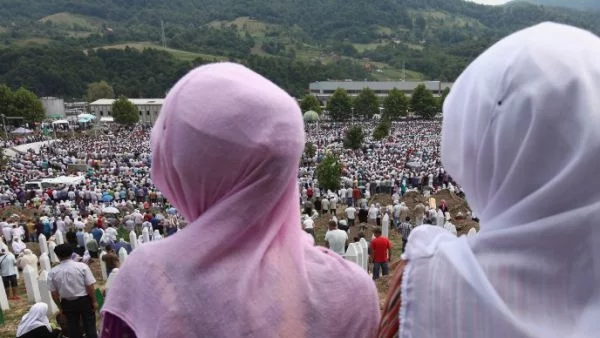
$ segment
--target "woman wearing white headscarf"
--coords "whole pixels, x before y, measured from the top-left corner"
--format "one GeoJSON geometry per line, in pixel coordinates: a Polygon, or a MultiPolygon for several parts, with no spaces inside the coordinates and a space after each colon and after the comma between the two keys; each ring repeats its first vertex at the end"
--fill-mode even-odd
{"type": "Polygon", "coordinates": [[[48,305],[40,302],[33,305],[30,309],[28,313],[23,316],[17,330],[16,334],[17,338],[54,338],[58,335],[54,334],[47,315],[48,305]]]}
{"type": "Polygon", "coordinates": [[[573,27],[550,23],[545,23],[521,31],[500,41],[474,61],[458,79],[445,103],[442,137],[442,159],[444,167],[462,187],[474,212],[479,216],[481,227],[477,236],[456,238],[440,227],[418,226],[411,234],[403,261],[394,278],[380,328],[379,337],[596,337],[600,330],[600,228],[597,223],[600,200],[600,181],[588,179],[596,176],[600,163],[600,62],[600,39],[591,33],[573,27]]]}

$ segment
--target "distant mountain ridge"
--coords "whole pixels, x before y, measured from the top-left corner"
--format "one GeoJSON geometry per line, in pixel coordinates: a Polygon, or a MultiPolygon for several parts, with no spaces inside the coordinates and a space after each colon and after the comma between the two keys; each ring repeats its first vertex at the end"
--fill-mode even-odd
{"type": "Polygon", "coordinates": [[[515,0],[512,2],[525,2],[540,5],[554,7],[558,7],[567,8],[585,11],[586,10],[591,10],[600,11],[600,0],[515,0]]]}
{"type": "Polygon", "coordinates": [[[536,0],[545,7],[522,2],[504,6],[487,6],[460,0],[167,0],[0,0],[0,81],[14,88],[25,86],[44,96],[62,96],[81,97],[87,84],[99,80],[106,80],[114,86],[116,93],[133,97],[162,95],[179,76],[193,66],[214,60],[229,60],[244,63],[261,72],[294,95],[304,95],[309,82],[331,79],[376,80],[438,80],[452,82],[475,57],[501,38],[520,29],[545,21],[559,22],[580,27],[600,35],[600,13],[589,10],[583,11],[549,6],[550,4],[588,6],[599,0],[536,0]]]}

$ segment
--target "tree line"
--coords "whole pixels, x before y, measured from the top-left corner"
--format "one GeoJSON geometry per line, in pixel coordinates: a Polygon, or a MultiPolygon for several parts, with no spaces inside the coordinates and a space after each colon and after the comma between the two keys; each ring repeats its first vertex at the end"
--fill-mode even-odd
{"type": "MultiPolygon", "coordinates": [[[[408,115],[410,111],[417,116],[428,119],[432,118],[441,111],[444,101],[449,92],[448,88],[443,90],[440,97],[435,97],[431,91],[427,89],[425,85],[419,84],[413,92],[410,98],[402,91],[395,88],[391,90],[385,98],[381,99],[369,88],[364,88],[357,96],[353,98],[343,88],[338,88],[328,100],[326,108],[330,117],[336,121],[347,121],[354,117],[362,119],[370,119],[376,114],[381,114],[381,118],[385,120],[397,120],[408,115]]],[[[307,93],[302,99],[300,103],[301,110],[304,112],[311,110],[321,114],[322,109],[321,104],[317,98],[307,93]]]]}
{"type": "MultiPolygon", "coordinates": [[[[32,92],[22,87],[14,91],[5,85],[0,85],[0,115],[7,117],[23,118],[23,121],[27,123],[33,123],[42,121],[45,117],[45,110],[39,98],[32,92]]],[[[4,120],[3,122],[10,123],[4,120]]]]}
{"type": "MultiPolygon", "coordinates": [[[[123,95],[130,98],[151,97],[163,97],[176,81],[193,68],[216,60],[198,58],[192,61],[183,61],[166,52],[153,49],[137,50],[132,48],[87,50],[50,45],[51,46],[8,49],[0,53],[0,82],[14,89],[24,87],[41,96],[55,96],[67,99],[85,99],[88,84],[104,81],[114,89],[114,96],[123,95]]],[[[293,96],[301,97],[306,91],[310,82],[325,80],[329,78],[371,78],[360,64],[345,59],[333,64],[323,64],[316,62],[307,62],[279,57],[251,55],[244,59],[230,59],[244,64],[263,75],[289,92],[293,96]]]]}

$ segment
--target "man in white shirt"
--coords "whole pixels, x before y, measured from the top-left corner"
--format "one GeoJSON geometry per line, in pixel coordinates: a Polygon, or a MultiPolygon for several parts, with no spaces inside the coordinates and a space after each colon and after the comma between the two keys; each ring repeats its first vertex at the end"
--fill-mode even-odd
{"type": "Polygon", "coordinates": [[[329,221],[329,231],[325,235],[326,247],[333,251],[342,256],[345,254],[345,246],[348,239],[348,234],[344,231],[337,228],[337,223],[334,221],[329,221]]]}
{"type": "Polygon", "coordinates": [[[303,219],[302,223],[304,231],[310,234],[314,237],[314,220],[310,217],[307,215],[303,215],[303,219]]]}
{"type": "Polygon", "coordinates": [[[0,252],[0,268],[3,282],[5,290],[7,291],[8,299],[13,300],[17,300],[21,299],[17,295],[17,264],[15,256],[6,249],[2,249],[0,252]]]}
{"type": "Polygon", "coordinates": [[[328,198],[326,197],[324,198],[323,198],[321,202],[322,212],[323,215],[327,215],[329,212],[330,203],[328,198]]]}
{"type": "Polygon", "coordinates": [[[346,218],[347,218],[349,227],[353,226],[355,224],[356,212],[357,212],[353,205],[351,205],[345,209],[346,218]]]}
{"type": "Polygon", "coordinates": [[[81,337],[81,322],[83,326],[87,338],[97,338],[95,313],[98,307],[96,302],[94,285],[96,281],[94,278],[90,269],[86,264],[73,261],[71,257],[73,253],[73,247],[67,244],[56,246],[55,252],[60,260],[60,264],[52,269],[48,275],[48,285],[54,301],[59,308],[61,312],[67,316],[68,337],[81,337]]]}
{"type": "Polygon", "coordinates": [[[83,230],[85,227],[85,225],[80,217],[79,219],[78,217],[77,221],[74,222],[74,226],[76,230],[83,230]]]}
{"type": "Polygon", "coordinates": [[[331,214],[337,216],[337,201],[338,203],[337,195],[336,197],[335,195],[330,198],[330,210],[331,214]]]}

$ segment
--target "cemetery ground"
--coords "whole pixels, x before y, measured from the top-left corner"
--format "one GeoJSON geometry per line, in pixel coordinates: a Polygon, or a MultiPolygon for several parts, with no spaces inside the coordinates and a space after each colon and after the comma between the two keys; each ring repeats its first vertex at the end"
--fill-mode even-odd
{"type": "MultiPolygon", "coordinates": [[[[19,280],[18,294],[21,299],[17,301],[9,301],[10,309],[4,312],[4,324],[0,326],[0,338],[15,337],[16,330],[21,319],[31,306],[28,302],[22,273],[20,273],[19,280]]],[[[461,211],[465,216],[469,209],[466,201],[445,189],[433,195],[438,205],[441,200],[446,200],[451,215],[454,216],[461,211]]],[[[396,231],[390,228],[389,237],[392,244],[392,253],[391,268],[400,260],[402,249],[401,235],[396,231]]],[[[319,217],[315,223],[315,235],[317,245],[325,246],[324,237],[328,227],[329,215],[319,217]]],[[[427,204],[427,200],[421,194],[414,192],[409,192],[401,199],[411,210],[411,219],[415,219],[412,211],[417,203],[427,204]]],[[[392,268],[389,276],[381,277],[376,283],[379,293],[380,303],[382,307],[388,290],[392,268]]],[[[99,259],[92,259],[90,267],[97,282],[95,286],[103,291],[105,282],[101,277],[99,259]]],[[[480,228],[476,222],[465,220],[458,221],[453,220],[459,235],[466,234],[471,227],[480,228]]],[[[32,216],[33,211],[9,208],[0,211],[0,217],[9,216],[16,213],[28,217],[32,216]]],[[[378,203],[383,206],[393,204],[391,196],[380,194],[371,199],[370,203],[378,203]]],[[[359,226],[355,225],[349,229],[349,238],[350,242],[360,231],[359,226]]],[[[38,257],[40,253],[38,243],[27,243],[27,248],[31,249],[38,257]]],[[[370,240],[373,228],[367,225],[363,231],[366,239],[370,240]]],[[[128,238],[128,232],[123,228],[119,228],[119,237],[128,238]]],[[[344,207],[340,206],[337,211],[338,219],[342,219],[344,207]]],[[[56,318],[50,318],[51,324],[56,325],[56,318]]],[[[96,323],[100,323],[99,316],[96,323]]]]}

